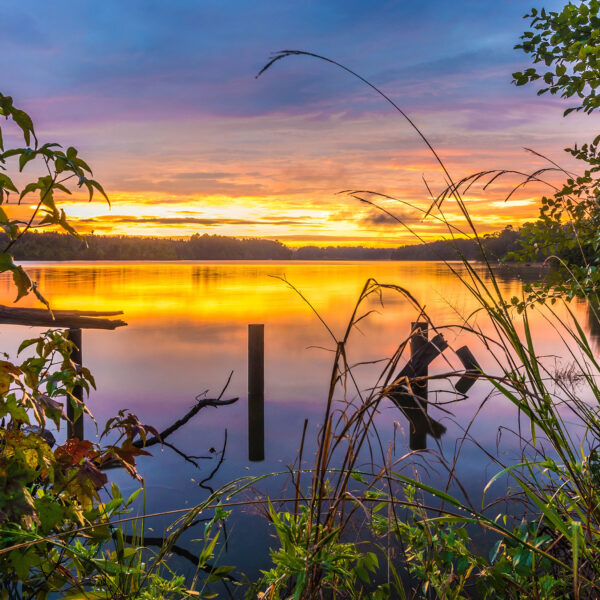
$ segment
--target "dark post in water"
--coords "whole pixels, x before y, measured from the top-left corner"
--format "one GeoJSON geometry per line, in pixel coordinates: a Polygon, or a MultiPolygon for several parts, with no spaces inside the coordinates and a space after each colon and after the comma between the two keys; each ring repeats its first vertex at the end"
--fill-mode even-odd
{"type": "MultiPolygon", "coordinates": [[[[410,430],[409,445],[412,450],[419,450],[427,448],[426,433],[428,428],[421,425],[427,420],[425,414],[427,410],[428,383],[426,379],[422,381],[411,383],[413,395],[424,400],[421,404],[416,399],[416,403],[421,405],[415,408],[415,415],[410,430]]],[[[419,321],[411,323],[411,329],[413,333],[410,340],[410,346],[411,358],[417,356],[422,352],[422,348],[428,344],[428,322],[419,321]]],[[[413,375],[418,378],[427,378],[428,372],[428,364],[421,364],[413,375]]]]}
{"type": "Polygon", "coordinates": [[[249,324],[248,329],[248,421],[249,461],[264,461],[264,324],[249,324]]]}
{"type": "MultiPolygon", "coordinates": [[[[75,412],[73,407],[69,401],[67,401],[67,416],[70,421],[67,428],[68,438],[73,438],[84,439],[84,429],[83,414],[75,421],[75,412]]],[[[75,363],[76,367],[82,367],[82,330],[79,328],[69,328],[67,337],[75,346],[71,355],[71,360],[75,363]]],[[[74,386],[73,395],[81,402],[83,402],[83,388],[80,386],[74,386]]]]}

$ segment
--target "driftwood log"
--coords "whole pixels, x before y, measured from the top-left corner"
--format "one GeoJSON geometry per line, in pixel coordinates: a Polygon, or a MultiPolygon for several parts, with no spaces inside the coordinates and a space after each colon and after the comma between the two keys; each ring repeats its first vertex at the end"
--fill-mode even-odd
{"type": "Polygon", "coordinates": [[[106,318],[122,315],[123,311],[99,311],[59,310],[51,311],[44,309],[13,307],[0,305],[0,324],[10,324],[47,327],[114,330],[119,327],[127,325],[125,321],[118,319],[112,319],[106,318]]]}

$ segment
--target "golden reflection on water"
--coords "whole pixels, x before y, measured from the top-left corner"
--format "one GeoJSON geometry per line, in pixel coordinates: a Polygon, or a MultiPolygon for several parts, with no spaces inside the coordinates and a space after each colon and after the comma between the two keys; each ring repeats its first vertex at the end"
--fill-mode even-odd
{"type": "MultiPolygon", "coordinates": [[[[273,321],[284,321],[297,316],[310,314],[310,308],[281,278],[286,278],[327,318],[336,320],[350,314],[352,305],[368,277],[373,277],[381,283],[392,283],[404,287],[422,304],[436,312],[454,307],[471,311],[477,304],[465,294],[464,285],[443,265],[433,262],[355,262],[305,263],[220,261],[212,263],[183,262],[167,263],[24,263],[29,273],[55,309],[123,310],[129,322],[140,324],[168,320],[212,322],[246,322],[263,318],[273,321]]],[[[9,277],[4,275],[0,280],[0,303],[11,304],[14,293],[9,277]]],[[[504,293],[510,296],[519,292],[520,282],[511,276],[500,280],[504,293]]],[[[35,297],[22,299],[20,306],[36,306],[35,297]]],[[[388,303],[405,303],[403,299],[385,296],[388,303]]]]}
{"type": "MultiPolygon", "coordinates": [[[[262,262],[216,261],[212,262],[162,262],[24,263],[29,273],[55,309],[123,310],[128,327],[112,332],[86,332],[86,356],[98,355],[99,369],[119,357],[121,362],[112,368],[120,373],[123,361],[128,363],[140,380],[152,382],[160,368],[166,364],[176,370],[196,361],[195,376],[204,375],[211,390],[232,368],[241,378],[245,369],[246,325],[255,322],[266,324],[267,371],[279,401],[310,389],[302,372],[306,368],[314,377],[326,374],[329,364],[328,356],[307,348],[317,346],[332,348],[335,344],[312,310],[316,310],[337,337],[342,336],[359,294],[367,279],[371,277],[382,283],[403,286],[424,307],[436,326],[458,325],[479,306],[461,281],[445,264],[434,262],[262,262]],[[304,299],[285,282],[284,278],[296,287],[304,299]]],[[[360,323],[360,329],[353,332],[351,351],[356,362],[389,357],[407,335],[419,311],[402,294],[388,291],[382,295],[383,306],[374,295],[359,314],[374,309],[378,312],[360,323]]],[[[539,268],[517,270],[498,269],[498,282],[505,297],[519,295],[523,277],[530,280],[539,276],[539,268]]],[[[537,342],[546,352],[552,347],[554,334],[537,310],[530,316],[537,342]]],[[[0,303],[10,304],[15,296],[9,276],[0,277],[0,303]]],[[[23,336],[14,328],[4,328],[2,343],[23,336]]],[[[446,337],[451,344],[463,343],[459,330],[446,330],[446,337]]],[[[486,328],[485,318],[475,315],[469,323],[486,328]]],[[[29,295],[19,305],[36,306],[36,299],[29,295]]],[[[495,363],[487,353],[479,357],[483,365],[495,363]]],[[[462,264],[454,263],[453,268],[464,274],[462,264]]],[[[167,391],[168,387],[157,381],[157,389],[167,391]]],[[[478,267],[482,277],[488,279],[484,267],[478,267]]],[[[191,377],[187,371],[181,377],[185,382],[191,377]]],[[[240,380],[240,392],[245,391],[240,380]]]]}
{"type": "MultiPolygon", "coordinates": [[[[143,330],[146,337],[161,331],[161,350],[176,358],[191,352],[209,362],[217,354],[223,362],[221,370],[229,369],[227,353],[234,359],[245,350],[245,326],[252,322],[266,323],[270,347],[276,363],[281,364],[285,359],[296,360],[308,346],[332,346],[332,340],[313,312],[317,311],[336,336],[342,336],[359,294],[368,278],[374,278],[380,283],[402,286],[423,306],[436,326],[458,325],[478,308],[477,302],[467,291],[464,284],[446,265],[436,262],[262,262],[217,261],[213,262],[162,262],[25,263],[28,272],[55,309],[74,309],[108,311],[122,310],[129,327],[119,332],[118,341],[122,351],[152,358],[134,330],[143,330]]],[[[386,291],[382,296],[383,306],[374,295],[358,315],[374,308],[378,312],[360,324],[360,331],[355,332],[357,360],[366,360],[391,354],[408,333],[418,311],[402,293],[386,291]]],[[[498,269],[498,282],[505,298],[520,294],[523,277],[530,280],[540,276],[539,268],[515,270],[498,269]]],[[[552,333],[535,310],[530,317],[538,343],[551,344],[552,333]]],[[[15,293],[10,277],[5,275],[0,278],[0,303],[10,304],[15,293]]],[[[32,294],[19,302],[21,306],[37,306],[32,294]]],[[[486,321],[475,315],[470,322],[486,328],[486,321]]],[[[464,267],[458,262],[451,266],[464,275],[464,267]]],[[[458,333],[449,331],[447,335],[451,343],[458,333]]],[[[482,265],[479,270],[484,280],[489,280],[482,265]]]]}
{"type": "MultiPolygon", "coordinates": [[[[175,356],[189,352],[218,354],[224,362],[222,369],[228,369],[226,355],[237,356],[244,350],[245,325],[253,322],[266,323],[269,342],[279,364],[288,355],[292,360],[308,346],[323,345],[331,348],[332,341],[314,313],[315,309],[338,337],[342,336],[359,294],[367,279],[372,277],[381,283],[402,286],[423,306],[436,326],[458,325],[478,308],[477,302],[467,291],[464,284],[446,265],[436,262],[262,262],[216,261],[212,262],[162,262],[25,263],[28,272],[55,309],[122,310],[129,327],[119,335],[119,345],[130,346],[129,352],[143,355],[148,351],[130,331],[142,329],[147,335],[161,331],[163,350],[175,356]],[[205,348],[199,338],[210,339],[212,349],[205,348]],[[296,287],[295,292],[285,281],[296,287]]],[[[392,353],[408,333],[418,311],[402,293],[386,291],[382,296],[383,306],[374,295],[362,311],[376,309],[377,313],[360,324],[357,358],[363,360],[392,353]]],[[[515,270],[498,269],[498,282],[505,298],[520,294],[523,278],[530,280],[540,276],[539,268],[515,270]]],[[[554,334],[544,321],[540,311],[533,311],[531,319],[537,342],[548,348],[554,334]]],[[[0,303],[11,304],[15,293],[10,278],[5,274],[0,279],[0,303]]],[[[20,301],[19,306],[36,306],[36,299],[31,295],[20,301]]],[[[475,315],[470,322],[486,328],[485,320],[475,315]]],[[[455,262],[452,267],[464,275],[464,266],[455,262]]],[[[479,270],[484,281],[489,279],[482,265],[479,270]]],[[[586,312],[576,307],[577,313],[586,321],[586,312]]],[[[457,333],[448,332],[449,342],[457,333]]]]}

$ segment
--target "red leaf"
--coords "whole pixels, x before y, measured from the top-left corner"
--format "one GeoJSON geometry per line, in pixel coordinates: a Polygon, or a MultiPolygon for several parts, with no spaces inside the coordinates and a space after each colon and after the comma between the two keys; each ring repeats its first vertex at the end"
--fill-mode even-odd
{"type": "Polygon", "coordinates": [[[93,458],[96,453],[94,450],[94,444],[87,440],[80,440],[76,438],[72,438],[67,440],[63,445],[58,447],[55,451],[55,458],[64,460],[67,459],[73,465],[79,464],[83,458],[93,458]]]}

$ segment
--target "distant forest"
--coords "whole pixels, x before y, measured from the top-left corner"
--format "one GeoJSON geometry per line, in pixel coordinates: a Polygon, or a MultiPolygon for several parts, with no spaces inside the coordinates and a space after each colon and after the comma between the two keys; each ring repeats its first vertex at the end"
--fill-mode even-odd
{"type": "MultiPolygon", "coordinates": [[[[466,239],[447,241],[442,240],[423,244],[409,245],[396,248],[336,247],[308,246],[292,249],[277,241],[254,238],[238,238],[206,234],[202,235],[196,234],[187,239],[178,239],[154,237],[85,235],[82,241],[67,234],[49,233],[31,233],[23,237],[11,249],[17,260],[173,260],[423,260],[451,260],[459,258],[458,252],[471,260],[481,259],[481,252],[475,240],[466,239]]],[[[499,233],[487,235],[482,240],[489,257],[498,259],[519,248],[520,233],[509,227],[499,233]]],[[[0,236],[0,243],[8,243],[7,236],[0,236]]]]}

